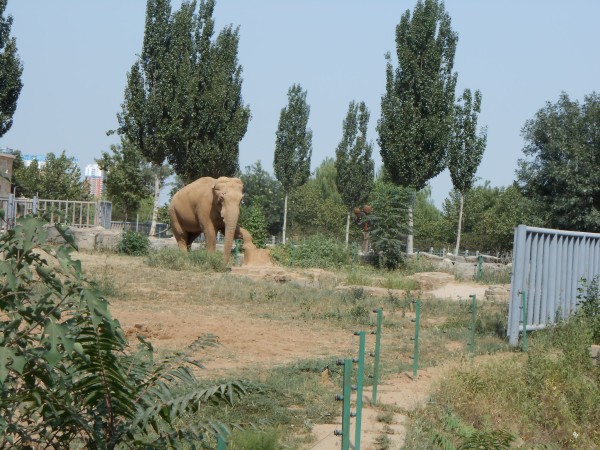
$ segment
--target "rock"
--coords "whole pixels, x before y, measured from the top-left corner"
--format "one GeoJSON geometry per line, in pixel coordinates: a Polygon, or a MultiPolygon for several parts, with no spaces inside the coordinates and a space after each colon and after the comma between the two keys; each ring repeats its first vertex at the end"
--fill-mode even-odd
{"type": "Polygon", "coordinates": [[[492,301],[508,301],[510,296],[510,291],[508,287],[500,285],[494,285],[488,287],[485,292],[484,296],[485,300],[492,301]]]}
{"type": "Polygon", "coordinates": [[[596,365],[600,365],[600,345],[591,345],[590,350],[590,355],[592,359],[593,364],[596,365]]]}
{"type": "Polygon", "coordinates": [[[448,273],[442,272],[420,272],[422,273],[417,273],[411,276],[411,278],[418,282],[420,287],[424,291],[428,291],[433,290],[446,284],[454,280],[454,276],[448,273]]]}
{"type": "Polygon", "coordinates": [[[98,232],[95,237],[95,250],[102,251],[115,251],[118,249],[118,245],[121,239],[122,234],[120,230],[104,230],[98,232]]]}

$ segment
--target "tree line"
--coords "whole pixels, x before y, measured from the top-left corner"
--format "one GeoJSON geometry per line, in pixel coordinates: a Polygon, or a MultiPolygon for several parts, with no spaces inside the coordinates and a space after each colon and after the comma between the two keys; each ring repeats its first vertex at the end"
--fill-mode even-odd
{"type": "MultiPolygon", "coordinates": [[[[216,0],[186,1],[175,11],[168,0],[148,0],[142,50],[128,73],[121,110],[117,115],[118,126],[108,132],[118,134],[122,140],[96,160],[107,173],[107,197],[114,202],[116,215],[128,218],[142,207],[152,211],[153,223],[163,213],[158,206],[159,193],[170,174],[175,174],[177,188],[201,176],[241,176],[247,187],[241,220],[250,223],[262,237],[316,232],[334,234],[348,242],[360,233],[351,223],[353,209],[385,198],[399,200],[398,208],[376,208],[370,220],[375,228],[383,223],[396,224],[383,237],[405,252],[436,246],[500,251],[511,248],[512,228],[519,223],[595,232],[600,230],[600,196],[596,181],[598,162],[598,94],[592,93],[580,103],[563,93],[556,103],[548,102],[522,129],[525,145],[513,186],[492,188],[487,182],[477,184],[476,172],[485,151],[487,129],[477,124],[483,103],[481,91],[466,89],[457,97],[454,58],[459,39],[443,3],[437,0],[418,0],[413,10],[406,10],[396,28],[395,54],[387,53],[386,78],[376,130],[383,166],[376,175],[372,156],[373,146],[366,133],[371,114],[364,102],[351,100],[341,128],[341,137],[333,159],[326,159],[311,175],[312,139],[308,93],[298,82],[291,85],[275,131],[273,176],[258,161],[244,170],[239,167],[239,144],[250,122],[251,112],[242,97],[242,67],[238,59],[239,29],[230,25],[217,32],[213,17],[216,0]],[[428,182],[447,167],[454,187],[440,211],[428,197],[428,182]],[[395,209],[403,216],[390,221],[388,216],[395,209]]],[[[36,164],[25,167],[17,156],[13,182],[22,195],[59,196],[75,199],[85,196],[74,161],[62,155],[47,154],[44,170],[36,164]]],[[[2,21],[0,31],[0,137],[10,129],[20,91],[23,66],[17,54],[16,38],[10,36],[12,18],[4,16],[6,0],[0,2],[2,21]]]]}

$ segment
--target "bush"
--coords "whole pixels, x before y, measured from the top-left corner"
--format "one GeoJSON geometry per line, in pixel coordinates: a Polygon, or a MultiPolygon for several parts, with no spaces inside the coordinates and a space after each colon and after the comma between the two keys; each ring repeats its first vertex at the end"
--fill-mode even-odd
{"type": "Polygon", "coordinates": [[[337,269],[348,265],[351,260],[351,248],[333,238],[322,236],[324,235],[314,235],[305,239],[300,243],[292,241],[284,245],[277,246],[271,253],[274,260],[284,265],[289,265],[292,260],[292,251],[293,253],[293,266],[305,268],[313,267],[327,269],[337,269]]]}
{"type": "Polygon", "coordinates": [[[250,233],[254,245],[259,248],[265,248],[268,239],[267,222],[263,211],[259,201],[258,205],[247,207],[242,205],[240,209],[240,226],[246,229],[250,233]]]}
{"type": "Polygon", "coordinates": [[[43,221],[28,216],[0,237],[0,448],[49,448],[66,449],[76,447],[93,449],[128,448],[149,448],[158,449],[192,447],[209,435],[213,435],[225,425],[213,423],[195,423],[187,429],[175,425],[181,417],[197,412],[207,402],[228,402],[245,390],[238,382],[203,388],[198,385],[194,371],[200,364],[189,358],[189,353],[217,344],[217,337],[209,335],[198,338],[187,351],[162,359],[157,358],[152,346],[141,337],[137,352],[129,346],[119,322],[111,317],[107,301],[99,293],[94,284],[85,279],[80,262],[71,258],[71,251],[77,248],[72,234],[60,224],[55,227],[68,244],[56,247],[45,245],[48,235],[43,221]]]}
{"type": "Polygon", "coordinates": [[[121,253],[134,256],[143,256],[148,254],[150,246],[150,241],[148,236],[142,234],[134,231],[124,230],[122,237],[118,245],[118,252],[121,253]]]}

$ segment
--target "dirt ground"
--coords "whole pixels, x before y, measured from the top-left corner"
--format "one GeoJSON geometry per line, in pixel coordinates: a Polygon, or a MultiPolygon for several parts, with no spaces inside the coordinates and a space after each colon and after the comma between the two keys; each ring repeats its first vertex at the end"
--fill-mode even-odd
{"type": "MultiPolygon", "coordinates": [[[[189,286],[198,283],[194,289],[201,289],[202,280],[186,273],[185,278],[173,279],[172,272],[150,271],[140,258],[110,256],[105,254],[81,253],[75,257],[81,260],[85,271],[93,276],[119,280],[118,272],[140,274],[128,282],[128,290],[138,292],[140,299],[124,301],[111,300],[111,312],[121,323],[127,335],[133,338],[137,334],[144,334],[157,349],[180,349],[190,344],[201,333],[212,333],[218,336],[222,347],[204,353],[204,362],[208,376],[221,376],[232,370],[242,374],[249,367],[266,369],[302,359],[317,358],[355,349],[358,341],[346,332],[319,327],[309,321],[291,321],[274,326],[272,320],[247,314],[241,306],[224,308],[217,298],[212,304],[190,302],[189,286]],[[148,292],[148,277],[164,277],[160,288],[153,287],[153,292],[148,292]]],[[[419,372],[418,380],[412,380],[412,373],[402,373],[391,379],[381,380],[378,397],[378,404],[393,404],[408,412],[426,401],[436,382],[446,372],[442,366],[419,372]]],[[[398,413],[390,424],[376,421],[378,412],[366,401],[364,405],[362,427],[362,450],[374,450],[379,448],[374,441],[386,426],[386,434],[392,442],[390,449],[402,448],[408,417],[398,413]]],[[[278,283],[293,280],[314,284],[324,273],[320,271],[305,272],[291,271],[273,265],[257,255],[254,264],[233,268],[230,274],[236,277],[248,277],[278,283]]],[[[486,287],[479,284],[449,281],[422,293],[434,297],[452,300],[475,294],[482,299],[486,287]]],[[[340,438],[333,434],[333,428],[341,428],[341,417],[338,426],[316,425],[313,430],[316,440],[311,449],[324,450],[340,448],[340,438]]],[[[365,398],[371,399],[371,392],[365,391],[365,398]]],[[[381,295],[389,295],[387,288],[381,295]]]]}

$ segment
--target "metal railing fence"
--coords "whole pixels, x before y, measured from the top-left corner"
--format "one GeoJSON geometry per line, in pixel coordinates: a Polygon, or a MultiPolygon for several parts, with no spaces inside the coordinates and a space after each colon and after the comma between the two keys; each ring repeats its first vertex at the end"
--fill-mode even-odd
{"type": "Polygon", "coordinates": [[[577,308],[577,297],[582,278],[590,280],[600,272],[600,234],[567,231],[530,227],[519,225],[515,230],[513,253],[513,263],[510,292],[509,317],[507,333],[510,345],[518,345],[519,332],[541,329],[572,314],[577,308]],[[522,293],[526,293],[526,306],[527,316],[524,325],[522,318],[522,293]]]}
{"type": "Polygon", "coordinates": [[[12,193],[5,197],[0,197],[0,209],[4,210],[4,220],[0,227],[3,229],[9,229],[15,226],[16,218],[27,215],[47,214],[51,223],[60,223],[67,224],[72,227],[81,228],[86,228],[100,226],[106,228],[110,228],[112,206],[110,202],[104,201],[84,201],[62,200],[40,199],[36,197],[30,198],[23,198],[15,197],[12,193]]]}

